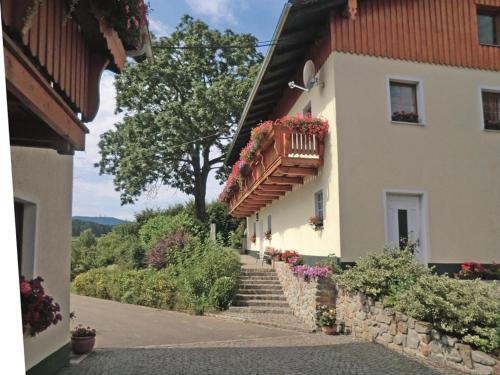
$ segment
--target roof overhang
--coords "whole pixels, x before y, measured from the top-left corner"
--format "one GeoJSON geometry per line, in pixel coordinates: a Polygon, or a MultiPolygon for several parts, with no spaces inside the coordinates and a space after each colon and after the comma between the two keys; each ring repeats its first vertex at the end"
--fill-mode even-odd
{"type": "Polygon", "coordinates": [[[293,0],[285,4],[272,39],[275,43],[270,46],[249,97],[244,108],[239,124],[225,160],[225,165],[231,165],[237,160],[239,151],[249,140],[251,129],[261,121],[268,120],[290,79],[298,70],[309,47],[314,41],[321,27],[329,18],[330,10],[340,5],[346,4],[349,0],[293,0]]]}

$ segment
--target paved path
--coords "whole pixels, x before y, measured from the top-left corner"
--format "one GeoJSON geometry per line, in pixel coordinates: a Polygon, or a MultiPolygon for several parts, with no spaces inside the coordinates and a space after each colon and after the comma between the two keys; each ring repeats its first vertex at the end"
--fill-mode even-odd
{"type": "Polygon", "coordinates": [[[72,308],[78,315],[77,323],[90,324],[98,328],[97,350],[80,363],[64,369],[59,375],[129,375],[238,374],[291,374],[295,375],[314,374],[331,374],[436,375],[440,372],[376,344],[360,342],[345,336],[327,336],[320,334],[307,334],[205,317],[199,317],[178,313],[122,304],[80,296],[72,296],[72,308]]]}

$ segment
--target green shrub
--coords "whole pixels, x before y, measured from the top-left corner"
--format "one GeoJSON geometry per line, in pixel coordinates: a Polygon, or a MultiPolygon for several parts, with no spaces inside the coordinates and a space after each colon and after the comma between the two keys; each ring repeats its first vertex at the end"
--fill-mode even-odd
{"type": "Polygon", "coordinates": [[[242,248],[243,242],[243,238],[244,232],[246,228],[246,224],[243,220],[238,227],[234,230],[229,233],[229,236],[228,245],[235,249],[239,249],[242,248]]]}
{"type": "Polygon", "coordinates": [[[470,281],[460,281],[444,276],[427,275],[420,278],[413,287],[400,294],[397,299],[395,305],[396,309],[414,318],[432,323],[436,329],[461,337],[463,342],[470,344],[485,352],[491,352],[500,347],[498,332],[500,325],[500,302],[495,285],[489,285],[478,280],[470,281]]]}
{"type": "Polygon", "coordinates": [[[224,276],[217,279],[212,286],[209,293],[208,302],[210,306],[218,310],[223,310],[227,309],[234,296],[235,290],[237,285],[236,280],[230,277],[224,276]]]}
{"type": "Polygon", "coordinates": [[[369,253],[367,256],[360,258],[354,267],[348,269],[341,274],[332,276],[333,281],[350,292],[359,293],[378,299],[384,299],[384,303],[388,305],[393,305],[397,294],[412,287],[419,278],[425,275],[430,275],[431,271],[426,267],[416,262],[411,252],[407,250],[391,249],[386,249],[381,252],[369,253]]]}
{"type": "MultiPolygon", "coordinates": [[[[236,238],[231,239],[232,233],[238,229],[241,223],[245,223],[241,219],[237,219],[233,217],[229,214],[227,205],[223,203],[217,201],[210,203],[207,207],[207,219],[209,224],[215,223],[216,227],[217,237],[224,245],[230,245],[236,247],[230,242],[235,242],[236,238]]],[[[241,242],[241,238],[239,241],[241,242]]]]}
{"type": "Polygon", "coordinates": [[[182,212],[174,216],[154,216],[147,221],[141,228],[139,231],[139,236],[142,243],[149,250],[154,244],[163,239],[178,231],[182,231],[193,236],[197,236],[204,237],[206,233],[206,229],[203,224],[185,212],[182,212]]]}
{"type": "Polygon", "coordinates": [[[84,273],[80,274],[75,278],[74,283],[75,288],[78,294],[80,294],[92,297],[107,299],[109,296],[107,289],[108,280],[107,277],[107,270],[101,268],[97,269],[92,269],[84,273]]]}

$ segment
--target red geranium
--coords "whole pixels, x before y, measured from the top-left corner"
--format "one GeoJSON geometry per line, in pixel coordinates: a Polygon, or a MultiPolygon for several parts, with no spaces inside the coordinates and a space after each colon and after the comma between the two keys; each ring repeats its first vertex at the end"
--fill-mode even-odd
{"type": "Polygon", "coordinates": [[[59,304],[54,302],[52,297],[46,295],[44,289],[41,284],[43,280],[41,277],[28,281],[22,275],[20,279],[21,304],[23,331],[26,332],[33,336],[47,329],[50,325],[55,324],[62,320],[62,316],[60,313],[60,308],[59,304]]]}
{"type": "Polygon", "coordinates": [[[317,135],[323,137],[326,133],[328,129],[328,121],[324,119],[307,115],[297,114],[293,116],[285,116],[276,121],[276,123],[284,126],[289,128],[295,132],[302,134],[309,135],[317,135]]]}

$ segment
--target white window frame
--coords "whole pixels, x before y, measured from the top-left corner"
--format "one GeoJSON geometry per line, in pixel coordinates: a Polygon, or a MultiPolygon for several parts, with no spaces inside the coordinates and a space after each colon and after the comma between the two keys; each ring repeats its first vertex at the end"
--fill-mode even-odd
{"type": "Polygon", "coordinates": [[[415,125],[420,126],[425,126],[426,122],[425,108],[424,91],[424,87],[423,80],[417,77],[403,76],[394,75],[386,76],[386,84],[387,106],[387,113],[389,122],[393,124],[415,125]],[[392,83],[400,83],[416,85],[417,107],[418,112],[419,122],[415,123],[413,122],[393,121],[392,117],[391,96],[390,85],[392,83]]]}
{"type": "Polygon", "coordinates": [[[320,192],[322,196],[321,206],[322,212],[322,218],[324,221],[325,217],[325,206],[324,202],[325,198],[324,189],[320,189],[314,192],[314,213],[316,217],[318,214],[317,197],[320,192]]]}
{"type": "Polygon", "coordinates": [[[385,243],[389,243],[389,236],[387,204],[387,199],[389,195],[401,195],[406,196],[411,195],[420,197],[421,227],[421,237],[420,246],[423,255],[422,257],[424,265],[428,265],[431,259],[431,253],[428,222],[429,224],[428,199],[428,192],[421,190],[388,189],[384,189],[383,194],[384,231],[385,243]]]}
{"type": "Polygon", "coordinates": [[[491,132],[500,133],[500,130],[496,129],[486,129],[485,125],[484,112],[484,105],[482,95],[484,91],[489,92],[497,93],[500,94],[500,86],[499,86],[480,85],[482,86],[479,86],[479,94],[480,116],[480,125],[482,130],[486,132],[491,132]]]}

